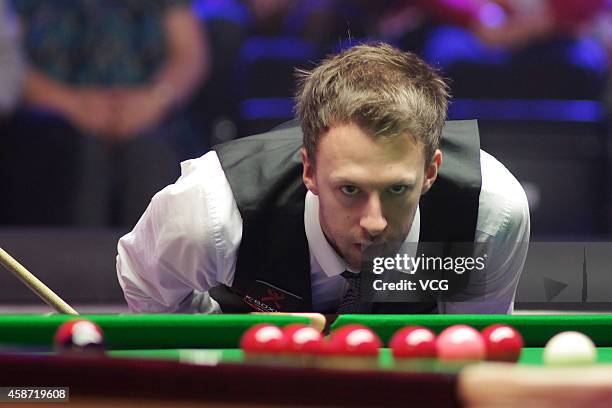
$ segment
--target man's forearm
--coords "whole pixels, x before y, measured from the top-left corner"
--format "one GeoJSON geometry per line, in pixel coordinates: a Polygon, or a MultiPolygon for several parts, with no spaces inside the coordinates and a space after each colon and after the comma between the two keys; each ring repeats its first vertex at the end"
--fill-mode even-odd
{"type": "Polygon", "coordinates": [[[167,60],[156,77],[154,86],[156,94],[169,105],[179,105],[185,102],[195,90],[201,81],[208,75],[209,63],[208,47],[198,22],[187,7],[181,7],[170,10],[164,21],[164,28],[166,33],[168,54],[167,60]]]}
{"type": "Polygon", "coordinates": [[[24,92],[24,100],[27,104],[45,109],[51,110],[63,114],[67,114],[70,110],[74,108],[74,102],[70,88],[64,84],[51,78],[50,77],[34,68],[29,68],[26,74],[24,92]]]}

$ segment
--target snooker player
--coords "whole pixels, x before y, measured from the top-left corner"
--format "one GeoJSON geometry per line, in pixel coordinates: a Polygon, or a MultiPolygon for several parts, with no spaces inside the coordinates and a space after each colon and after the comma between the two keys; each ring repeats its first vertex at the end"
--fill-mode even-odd
{"type": "Polygon", "coordinates": [[[495,158],[481,150],[475,121],[445,122],[449,95],[445,81],[418,57],[385,44],[358,45],[325,60],[310,72],[301,71],[296,99],[297,123],[287,124],[267,133],[221,144],[202,157],[182,163],[182,177],[155,195],[136,227],[118,241],[117,274],[130,309],[137,312],[187,312],[285,311],[403,313],[511,313],[514,296],[526,256],[530,230],[528,205],[524,191],[512,174],[495,158]],[[461,302],[445,301],[370,304],[368,309],[347,308],[347,298],[355,293],[355,279],[361,267],[362,251],[372,245],[393,242],[477,242],[487,244],[487,281],[470,280],[464,290],[469,293],[475,286],[486,287],[484,301],[461,302]]]}

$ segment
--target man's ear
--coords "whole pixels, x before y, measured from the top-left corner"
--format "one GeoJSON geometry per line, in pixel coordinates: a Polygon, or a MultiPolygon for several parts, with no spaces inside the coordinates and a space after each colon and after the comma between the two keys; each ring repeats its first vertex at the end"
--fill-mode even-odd
{"type": "Polygon", "coordinates": [[[425,194],[431,187],[435,181],[440,167],[442,163],[442,152],[438,149],[435,150],[433,158],[428,166],[425,170],[425,178],[422,187],[421,194],[425,194]]]}
{"type": "Polygon", "coordinates": [[[315,164],[310,160],[305,148],[302,148],[300,152],[303,165],[303,181],[308,190],[312,192],[313,194],[318,195],[318,189],[316,179],[315,164]]]}

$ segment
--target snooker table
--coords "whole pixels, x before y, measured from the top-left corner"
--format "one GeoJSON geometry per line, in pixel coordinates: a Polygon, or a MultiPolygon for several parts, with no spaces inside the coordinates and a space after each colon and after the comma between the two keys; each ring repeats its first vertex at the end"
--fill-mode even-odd
{"type": "MultiPolygon", "coordinates": [[[[337,315],[330,329],[353,323],[365,324],[377,332],[385,344],[396,330],[410,324],[424,325],[437,332],[452,324],[469,324],[480,330],[491,323],[507,323],[520,331],[526,344],[518,364],[496,363],[477,363],[468,365],[418,364],[408,368],[395,366],[389,349],[381,349],[377,368],[361,369],[301,367],[282,364],[253,365],[244,363],[242,351],[237,348],[241,334],[254,324],[266,322],[282,326],[292,323],[310,323],[307,317],[286,315],[82,315],[99,324],[105,333],[107,357],[56,355],[50,348],[55,329],[63,322],[76,317],[65,315],[0,315],[0,387],[70,386],[70,406],[190,406],[240,407],[247,406],[493,406],[611,406],[612,400],[612,357],[612,314],[588,315],[337,315]],[[598,363],[592,366],[560,368],[542,366],[542,349],[547,340],[555,334],[567,330],[580,331],[591,337],[598,349],[598,363]]],[[[45,403],[37,402],[31,406],[42,407],[45,403]]],[[[19,407],[26,407],[29,403],[20,402],[19,407]]]]}

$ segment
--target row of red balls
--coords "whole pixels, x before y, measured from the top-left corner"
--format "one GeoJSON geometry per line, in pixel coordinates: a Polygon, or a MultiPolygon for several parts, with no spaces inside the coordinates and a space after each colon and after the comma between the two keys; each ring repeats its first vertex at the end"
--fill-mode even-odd
{"type": "Polygon", "coordinates": [[[485,328],[480,332],[468,325],[453,325],[445,329],[437,336],[431,330],[421,326],[409,326],[397,331],[390,340],[389,345],[395,358],[438,358],[445,361],[451,360],[485,360],[515,362],[519,359],[523,346],[523,339],[519,332],[510,326],[501,324],[495,324],[485,328]]]}
{"type": "MultiPolygon", "coordinates": [[[[448,327],[437,336],[431,330],[421,326],[407,326],[397,331],[388,343],[395,358],[438,358],[442,360],[477,360],[484,359],[502,361],[518,361],[523,345],[522,337],[515,329],[506,325],[496,324],[486,328],[481,332],[467,325],[456,325],[448,327]]],[[[251,327],[243,335],[239,344],[246,353],[255,354],[300,353],[320,355],[367,356],[377,357],[382,344],[379,336],[368,327],[357,324],[347,325],[333,331],[327,340],[318,330],[304,324],[293,324],[282,328],[266,323],[251,327]]]]}

